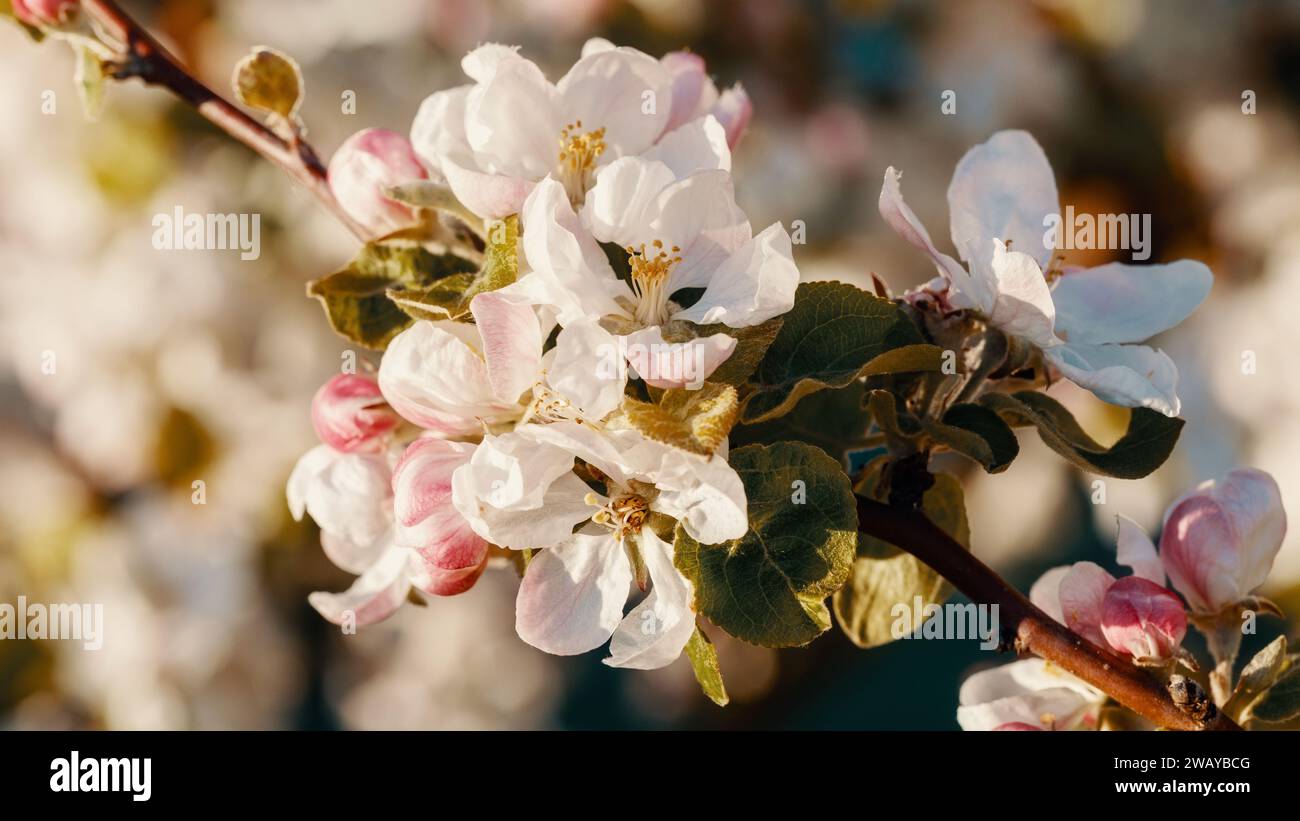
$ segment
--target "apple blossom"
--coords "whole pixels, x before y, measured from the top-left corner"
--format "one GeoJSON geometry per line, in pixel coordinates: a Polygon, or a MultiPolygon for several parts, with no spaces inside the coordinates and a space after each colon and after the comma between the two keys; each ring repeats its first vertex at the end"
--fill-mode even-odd
{"type": "Polygon", "coordinates": [[[657,60],[633,48],[593,47],[554,85],[533,62],[519,55],[516,48],[485,43],[462,59],[462,68],[475,83],[435,93],[424,101],[412,126],[411,136],[417,152],[446,178],[454,194],[474,213],[489,219],[517,213],[536,182],[548,176],[560,181],[571,202],[581,203],[597,168],[616,158],[643,152],[660,138],[672,112],[673,79],[657,60]]]}
{"type": "Polygon", "coordinates": [[[419,320],[392,340],[379,368],[379,385],[385,397],[405,419],[440,436],[453,437],[481,433],[484,426],[501,427],[533,419],[548,421],[563,418],[599,422],[620,406],[627,375],[603,366],[615,346],[616,338],[593,323],[577,323],[560,331],[554,348],[544,354],[542,348],[551,324],[542,322],[532,305],[505,290],[477,295],[470,304],[476,323],[419,320]]]}
{"type": "Polygon", "coordinates": [[[453,476],[454,504],[481,536],[507,549],[545,548],[531,559],[517,598],[516,627],[521,638],[540,649],[560,655],[583,653],[610,641],[609,665],[645,669],[661,667],[678,657],[695,628],[691,583],[672,565],[673,545],[660,536],[652,519],[658,514],[678,521],[696,539],[709,544],[742,537],[748,528],[743,485],[723,457],[703,458],[653,441],[632,430],[597,430],[573,420],[543,425],[527,424],[508,434],[486,437],[470,461],[453,476]],[[597,471],[606,493],[595,493],[572,472],[575,456],[597,471]],[[634,578],[650,594],[625,616],[628,589],[634,578]]]}
{"type": "Polygon", "coordinates": [[[1214,277],[1204,264],[1188,259],[1151,267],[1111,263],[1091,268],[1049,273],[1053,249],[1043,236],[1053,217],[1059,220],[1058,196],[1051,168],[1039,145],[1024,131],[1002,131],[969,151],[957,165],[948,192],[952,240],[966,266],[939,250],[900,194],[898,171],[887,169],[878,204],[883,218],[898,234],[930,256],[941,276],[924,286],[922,293],[934,295],[942,308],[975,310],[993,326],[1040,349],[1047,362],[1062,375],[1111,404],[1152,408],[1173,417],[1179,413],[1176,366],[1164,352],[1137,344],[1180,323],[1207,297],[1214,277]]]}
{"type": "Polygon", "coordinates": [[[964,681],[960,690],[957,720],[963,730],[1059,730],[1096,729],[1105,694],[1039,658],[1021,660],[973,674],[964,681]]]}
{"type": "Polygon", "coordinates": [[[14,16],[20,21],[30,26],[41,27],[62,25],[70,21],[80,8],[80,0],[13,0],[12,9],[14,16]]]}
{"type": "Polygon", "coordinates": [[[1185,656],[1180,646],[1187,630],[1187,616],[1182,602],[1164,586],[1165,578],[1151,541],[1137,524],[1119,516],[1117,560],[1134,570],[1134,575],[1117,580],[1111,574],[1092,562],[1080,562],[1068,567],[1051,569],[1035,584],[1029,597],[1053,617],[1098,646],[1109,647],[1143,664],[1154,664],[1185,656]]]}
{"type": "Polygon", "coordinates": [[[1174,502],[1166,512],[1160,543],[1160,559],[1172,585],[1184,596],[1195,613],[1215,614],[1248,598],[1267,578],[1286,532],[1286,517],[1277,483],[1268,473],[1254,469],[1236,469],[1216,481],[1207,481],[1174,502]]]}
{"type": "Polygon", "coordinates": [[[619,334],[637,373],[655,387],[680,387],[706,379],[734,350],[735,339],[723,333],[679,343],[666,341],[663,328],[671,322],[721,323],[735,329],[756,325],[790,310],[800,275],[793,261],[789,235],[778,222],[753,237],[747,218],[734,202],[729,155],[722,126],[711,116],[683,125],[641,156],[620,158],[601,170],[580,214],[575,213],[559,183],[549,178],[539,183],[523,206],[524,251],[532,272],[510,289],[556,308],[562,326],[581,320],[596,321],[619,334]],[[629,281],[619,279],[600,246],[601,242],[615,244],[628,256],[629,281]],[[702,287],[703,291],[694,305],[683,307],[672,299],[680,290],[702,287]],[[691,365],[666,367],[666,359],[691,365]]]}
{"type": "Polygon", "coordinates": [[[373,235],[382,236],[415,224],[418,218],[414,209],[387,196],[384,190],[400,184],[427,178],[428,174],[406,138],[385,129],[369,128],[350,136],[331,157],[328,170],[329,187],[343,210],[373,235]]]}
{"type": "Polygon", "coordinates": [[[375,380],[367,376],[352,374],[338,374],[323,385],[314,396],[311,409],[312,423],[318,436],[331,447],[342,452],[377,451],[383,447],[385,438],[400,422],[400,418],[386,403],[375,380]]]}
{"type": "MultiPolygon", "coordinates": [[[[672,108],[665,132],[671,131],[696,118],[712,115],[723,125],[729,147],[734,149],[752,117],[752,105],[746,92],[739,83],[720,93],[707,73],[704,58],[687,50],[665,54],[659,61],[672,78],[672,108]]],[[[614,48],[607,41],[590,40],[584,48],[584,54],[600,49],[614,48]]]]}

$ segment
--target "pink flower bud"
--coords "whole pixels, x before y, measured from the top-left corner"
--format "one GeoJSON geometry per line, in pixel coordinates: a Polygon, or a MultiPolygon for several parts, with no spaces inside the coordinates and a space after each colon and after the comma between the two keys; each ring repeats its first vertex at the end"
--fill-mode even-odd
{"type": "Polygon", "coordinates": [[[333,377],[318,390],[313,399],[311,412],[313,425],[320,439],[335,450],[346,453],[359,452],[376,452],[382,448],[383,437],[397,426],[400,418],[392,408],[388,406],[376,382],[367,376],[340,374],[333,377]]]}
{"type": "Polygon", "coordinates": [[[1155,583],[1137,576],[1130,576],[1117,580],[1106,593],[1103,602],[1100,629],[1108,644],[1116,650],[1140,660],[1165,660],[1173,657],[1186,633],[1187,619],[1182,602],[1171,592],[1155,583]]]}
{"type": "Polygon", "coordinates": [[[411,225],[417,221],[415,210],[386,196],[384,189],[428,177],[407,138],[391,131],[371,128],[358,132],[344,142],[331,158],[328,174],[330,188],[340,205],[350,216],[376,236],[381,236],[411,225]]]}
{"type": "Polygon", "coordinates": [[[430,438],[420,438],[411,443],[395,467],[393,474],[394,507],[397,543],[414,549],[419,559],[413,568],[412,582],[426,592],[435,595],[453,595],[464,592],[474,585],[486,564],[488,553],[488,543],[474,532],[452,503],[452,476],[456,469],[469,461],[475,449],[475,445],[430,438]]]}
{"type": "Polygon", "coordinates": [[[708,83],[705,60],[698,55],[688,51],[679,51],[666,54],[659,61],[672,78],[672,95],[671,112],[667,124],[664,129],[665,133],[673,130],[694,118],[708,83]]]}
{"type": "Polygon", "coordinates": [[[1286,519],[1278,486],[1269,474],[1253,469],[1238,469],[1230,472],[1220,480],[1207,482],[1174,503],[1167,512],[1160,543],[1161,559],[1172,586],[1186,598],[1193,612],[1207,614],[1217,613],[1247,597],[1266,580],[1286,532],[1286,519]]]}
{"type": "Polygon", "coordinates": [[[55,26],[67,23],[79,9],[79,0],[13,0],[12,7],[14,15],[19,21],[34,27],[55,26]]]}

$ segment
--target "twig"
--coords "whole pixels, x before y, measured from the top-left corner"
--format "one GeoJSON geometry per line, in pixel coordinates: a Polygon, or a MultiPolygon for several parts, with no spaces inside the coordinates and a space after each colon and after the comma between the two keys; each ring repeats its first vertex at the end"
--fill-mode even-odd
{"type": "Polygon", "coordinates": [[[901,548],[923,561],[976,603],[997,605],[1004,635],[1014,638],[1016,649],[1037,655],[1113,697],[1119,703],[1161,727],[1184,730],[1240,730],[1234,722],[1217,710],[1203,717],[1178,706],[1155,678],[1126,659],[1096,646],[1055,621],[919,512],[908,511],[858,496],[859,530],[901,548]]]}
{"type": "Polygon", "coordinates": [[[206,86],[187,70],[113,0],[82,0],[82,8],[103,34],[115,41],[120,50],[115,65],[109,69],[110,76],[119,80],[138,78],[147,84],[162,86],[193,107],[204,117],[230,135],[280,167],[306,188],[362,242],[368,239],[366,231],[343,210],[329,189],[326,169],[310,145],[296,136],[285,140],[206,86]]]}

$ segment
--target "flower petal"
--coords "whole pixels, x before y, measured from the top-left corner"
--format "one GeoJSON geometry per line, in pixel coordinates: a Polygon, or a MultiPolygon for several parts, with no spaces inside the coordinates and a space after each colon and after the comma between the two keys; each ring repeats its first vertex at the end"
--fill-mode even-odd
{"type": "Polygon", "coordinates": [[[996,296],[993,307],[986,313],[991,324],[1009,334],[1020,337],[1041,348],[1048,348],[1061,344],[1053,332],[1055,313],[1052,295],[1042,271],[1032,257],[1018,251],[1008,251],[1003,243],[994,239],[990,268],[996,280],[996,296]]]}
{"type": "Polygon", "coordinates": [[[477,82],[467,95],[465,103],[465,130],[467,141],[478,158],[480,171],[536,181],[547,175],[556,162],[557,142],[563,125],[559,111],[559,94],[535,64],[517,54],[515,49],[488,43],[470,52],[462,61],[462,68],[477,82]]]}
{"type": "Polygon", "coordinates": [[[1061,608],[1067,627],[1097,645],[1106,647],[1101,631],[1101,616],[1105,593],[1115,581],[1114,577],[1094,562],[1077,562],[1061,580],[1059,591],[1061,608]]]}
{"type": "Polygon", "coordinates": [[[985,312],[992,310],[995,294],[990,283],[975,279],[952,257],[937,250],[927,231],[902,197],[900,185],[900,173],[891,166],[886,171],[878,203],[879,211],[886,222],[901,237],[930,256],[939,271],[954,289],[956,301],[953,307],[972,308],[985,312]]]}
{"type": "Polygon", "coordinates": [[[398,609],[405,600],[410,587],[407,577],[408,561],[411,555],[408,549],[394,546],[385,551],[379,560],[345,591],[337,594],[320,591],[311,593],[308,598],[309,603],[323,617],[332,623],[340,625],[350,622],[355,627],[366,626],[384,620],[398,609]]]}
{"type": "Polygon", "coordinates": [[[603,661],[610,666],[634,669],[657,669],[669,664],[678,658],[695,629],[695,613],[692,607],[693,591],[690,582],[673,566],[673,546],[659,539],[650,527],[644,527],[638,538],[639,551],[646,565],[653,587],[648,596],[628,613],[612,636],[609,657],[603,661]]]}
{"type": "Polygon", "coordinates": [[[617,338],[591,320],[580,320],[561,330],[556,341],[555,353],[547,371],[547,383],[564,398],[580,410],[584,418],[594,421],[601,421],[621,405],[627,378],[626,369],[623,365],[623,355],[617,338]]]}
{"type": "Polygon", "coordinates": [[[1161,587],[1165,584],[1165,574],[1161,561],[1154,544],[1144,530],[1136,522],[1122,515],[1118,515],[1117,562],[1130,568],[1136,576],[1147,580],[1161,587]]]}
{"type": "Polygon", "coordinates": [[[495,292],[480,293],[471,300],[471,311],[481,338],[488,379],[497,398],[508,403],[517,403],[521,395],[532,387],[539,379],[541,353],[544,340],[535,309],[521,299],[495,292]]]}
{"type": "Polygon", "coordinates": [[[1100,625],[1102,633],[1109,645],[1117,651],[1141,660],[1163,661],[1173,657],[1186,633],[1187,619],[1181,600],[1160,585],[1138,576],[1130,576],[1117,580],[1105,594],[1100,625]]]}
{"type": "Polygon", "coordinates": [[[1142,345],[1087,345],[1068,343],[1045,350],[1046,358],[1065,378],[1089,390],[1105,402],[1126,407],[1148,407],[1172,417],[1178,415],[1181,405],[1177,393],[1178,371],[1172,360],[1162,352],[1142,345]]]}
{"type": "Polygon", "coordinates": [[[1056,329],[1061,339],[1082,344],[1138,343],[1181,323],[1205,300],[1212,286],[1213,275],[1205,264],[1191,260],[1180,260],[1169,264],[1136,266],[1113,263],[1065,274],[1051,291],[1057,314],[1056,329]]]}
{"type": "Polygon", "coordinates": [[[742,537],[748,532],[747,501],[743,481],[723,456],[703,457],[663,445],[661,464],[652,473],[653,481],[660,494],[652,504],[652,508],[679,520],[689,535],[703,544],[715,544],[742,537]]]}
{"type": "Polygon", "coordinates": [[[584,317],[594,320],[623,313],[615,298],[631,299],[631,291],[615,275],[603,251],[575,214],[562,184],[549,177],[537,185],[524,204],[522,215],[524,252],[532,271],[527,277],[541,282],[543,291],[557,311],[559,321],[563,326],[584,317]]]}
{"type": "Polygon", "coordinates": [[[562,101],[564,123],[581,121],[580,132],[605,128],[606,153],[600,158],[606,160],[643,152],[662,134],[672,112],[673,98],[673,78],[659,61],[636,49],[617,47],[585,54],[556,85],[562,101]]]}
{"type": "Polygon", "coordinates": [[[346,454],[337,452],[325,445],[320,445],[301,457],[291,474],[287,486],[287,495],[291,511],[299,520],[304,512],[308,513],[322,529],[361,549],[384,537],[390,528],[392,520],[390,472],[384,457],[378,454],[346,454]]]}
{"type": "Polygon", "coordinates": [[[790,310],[793,306],[800,274],[793,260],[790,237],[781,223],[775,223],[734,252],[713,271],[703,294],[693,306],[676,314],[674,318],[702,324],[722,323],[735,328],[757,325],[790,310]]]}
{"type": "Polygon", "coordinates": [[[1065,624],[1065,619],[1061,608],[1060,593],[1060,585],[1063,578],[1069,573],[1071,566],[1065,565],[1052,568],[1043,573],[1032,585],[1029,596],[1031,602],[1058,622],[1065,624]]]}
{"type": "Polygon", "coordinates": [[[1030,255],[1042,270],[1049,264],[1054,249],[1045,242],[1050,217],[1059,217],[1059,198],[1051,166],[1039,144],[1025,131],[1010,130],[997,132],[987,141],[969,150],[956,167],[948,191],[952,242],[974,272],[987,266],[993,252],[987,241],[997,237],[1011,244],[1013,249],[1030,255]]]}
{"type": "Polygon", "coordinates": [[[715,117],[706,116],[691,121],[665,134],[661,140],[642,155],[643,160],[662,163],[670,169],[675,179],[682,179],[698,171],[713,170],[731,171],[731,153],[728,147],[726,131],[715,117]]]}
{"type": "Polygon", "coordinates": [[[639,377],[649,385],[659,388],[682,388],[699,389],[707,378],[724,362],[728,359],[738,343],[735,338],[719,333],[682,342],[666,342],[659,326],[652,326],[628,335],[624,338],[627,361],[639,377]]]}
{"type": "Polygon", "coordinates": [[[577,533],[566,543],[540,552],[531,560],[520,586],[516,604],[516,631],[525,642],[546,652],[558,655],[575,655],[598,647],[608,640],[621,621],[632,578],[631,565],[621,545],[607,532],[596,534],[577,533]]]}

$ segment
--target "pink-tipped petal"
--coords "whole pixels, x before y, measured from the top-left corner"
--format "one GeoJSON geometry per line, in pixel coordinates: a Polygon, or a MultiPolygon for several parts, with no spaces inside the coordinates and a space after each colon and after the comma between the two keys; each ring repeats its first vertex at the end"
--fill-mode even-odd
{"type": "Polygon", "coordinates": [[[1173,657],[1186,633],[1187,619],[1182,602],[1171,592],[1159,585],[1137,576],[1130,576],[1116,581],[1105,594],[1102,611],[1101,630],[1108,644],[1116,650],[1140,660],[1165,660],[1173,657]]]}
{"type": "Polygon", "coordinates": [[[733,150],[744,134],[752,117],[753,105],[747,93],[741,85],[738,83],[722,93],[710,113],[718,119],[726,131],[728,146],[733,150]]]}
{"type": "Polygon", "coordinates": [[[1101,629],[1102,608],[1105,594],[1115,582],[1115,577],[1093,562],[1079,562],[1072,566],[1069,572],[1062,577],[1059,590],[1061,610],[1067,627],[1100,647],[1105,645],[1101,629]]]}

